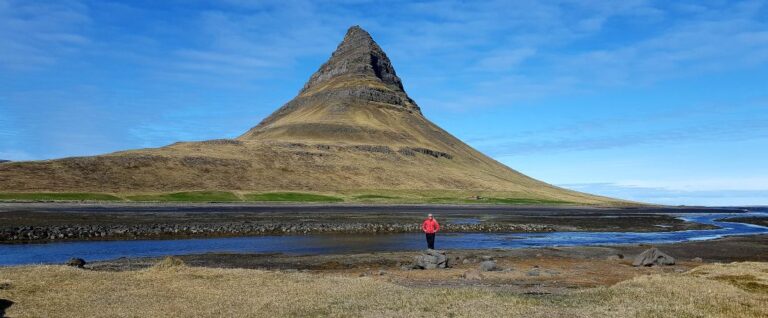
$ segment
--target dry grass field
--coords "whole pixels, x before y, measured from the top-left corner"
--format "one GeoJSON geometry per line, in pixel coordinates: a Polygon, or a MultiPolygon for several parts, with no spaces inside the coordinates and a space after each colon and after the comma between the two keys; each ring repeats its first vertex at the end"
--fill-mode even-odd
{"type": "Polygon", "coordinates": [[[386,276],[353,277],[334,274],[298,273],[241,269],[217,269],[187,266],[167,260],[147,270],[112,272],[83,270],[61,266],[33,266],[0,268],[0,298],[14,303],[5,310],[9,317],[270,317],[297,316],[392,317],[494,317],[507,316],[542,317],[768,317],[768,263],[753,262],[705,265],[684,273],[643,275],[609,286],[577,290],[561,295],[532,296],[478,287],[455,288],[433,287],[405,287],[388,281],[386,276]]]}

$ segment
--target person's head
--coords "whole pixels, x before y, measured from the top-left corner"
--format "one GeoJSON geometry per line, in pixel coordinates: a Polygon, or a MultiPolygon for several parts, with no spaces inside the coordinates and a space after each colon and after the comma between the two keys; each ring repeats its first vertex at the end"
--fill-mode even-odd
{"type": "Polygon", "coordinates": [[[433,219],[433,214],[429,213],[427,217],[429,218],[427,219],[433,219]]]}

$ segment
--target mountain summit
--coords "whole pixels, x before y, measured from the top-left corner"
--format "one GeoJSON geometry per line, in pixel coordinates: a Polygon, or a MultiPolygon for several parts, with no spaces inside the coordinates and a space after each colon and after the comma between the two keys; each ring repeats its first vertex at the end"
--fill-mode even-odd
{"type": "Polygon", "coordinates": [[[327,138],[338,141],[338,137],[373,141],[390,133],[388,138],[397,137],[380,124],[388,124],[377,120],[383,116],[373,116],[366,108],[389,108],[395,111],[421,115],[421,111],[414,101],[405,93],[402,82],[396,73],[388,57],[367,32],[358,26],[353,26],[348,31],[344,38],[328,61],[321,66],[310,78],[297,96],[238,139],[267,138],[284,138],[288,135],[298,138],[327,138]]]}
{"type": "Polygon", "coordinates": [[[528,177],[478,152],[425,118],[419,107],[407,94],[389,58],[368,33],[358,26],[352,26],[328,60],[309,79],[297,96],[238,138],[176,143],[165,147],[125,151],[98,156],[0,164],[0,191],[85,191],[123,193],[150,193],[195,190],[223,190],[241,193],[273,191],[301,191],[347,193],[403,193],[428,197],[489,194],[498,197],[530,200],[559,201],[594,204],[612,204],[618,201],[559,188],[528,177]]]}
{"type": "Polygon", "coordinates": [[[393,90],[403,92],[403,86],[389,59],[383,51],[367,32],[358,26],[353,26],[348,31],[344,38],[330,58],[310,79],[300,93],[306,93],[321,84],[337,79],[347,77],[364,77],[375,78],[393,90]]]}

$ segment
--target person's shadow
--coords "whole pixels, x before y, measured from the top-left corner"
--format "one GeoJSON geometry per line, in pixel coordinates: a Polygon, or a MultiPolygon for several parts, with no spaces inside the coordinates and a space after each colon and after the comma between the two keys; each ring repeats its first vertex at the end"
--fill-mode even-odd
{"type": "Polygon", "coordinates": [[[5,310],[10,307],[14,304],[14,302],[6,299],[0,299],[0,318],[6,317],[5,314],[5,310]]]}

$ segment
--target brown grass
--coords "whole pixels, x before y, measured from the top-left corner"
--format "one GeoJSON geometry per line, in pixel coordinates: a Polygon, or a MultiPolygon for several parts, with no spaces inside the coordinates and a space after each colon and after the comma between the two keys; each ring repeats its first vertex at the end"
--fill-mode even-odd
{"type": "Polygon", "coordinates": [[[11,288],[0,291],[0,298],[14,301],[14,305],[6,310],[10,317],[52,317],[73,316],[96,317],[253,317],[304,316],[433,317],[438,316],[475,317],[498,316],[555,317],[765,317],[768,313],[768,295],[740,285],[743,280],[762,285],[766,282],[768,263],[737,263],[725,265],[706,265],[684,274],[658,274],[642,276],[610,286],[583,290],[560,296],[534,297],[477,288],[410,288],[391,283],[380,277],[348,277],[324,274],[291,273],[238,269],[219,269],[188,267],[169,260],[172,265],[131,272],[98,272],[59,266],[12,267],[0,269],[0,280],[12,280],[11,288]]]}
{"type": "MultiPolygon", "coordinates": [[[[494,198],[587,204],[621,205],[627,202],[559,188],[526,176],[484,155],[442,129],[420,114],[403,111],[400,106],[356,101],[351,106],[334,100],[319,99],[292,110],[269,124],[260,125],[235,140],[226,140],[178,143],[164,147],[132,150],[97,156],[26,162],[0,163],[0,192],[18,193],[29,192],[108,192],[121,196],[200,191],[232,191],[240,193],[284,192],[328,193],[376,189],[408,193],[412,191],[454,192],[469,196],[492,192],[501,193],[494,198]]],[[[323,85],[371,85],[367,79],[346,79],[339,83],[329,82],[323,85]]]]}

